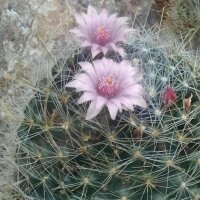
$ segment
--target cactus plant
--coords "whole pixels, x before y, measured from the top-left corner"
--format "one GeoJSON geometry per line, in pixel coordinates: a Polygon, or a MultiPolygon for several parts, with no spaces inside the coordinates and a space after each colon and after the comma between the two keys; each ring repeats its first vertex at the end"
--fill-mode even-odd
{"type": "MultiPolygon", "coordinates": [[[[197,71],[194,62],[190,62],[186,54],[180,54],[172,50],[172,46],[160,46],[157,40],[150,40],[144,33],[136,39],[131,38],[124,46],[126,59],[138,65],[143,73],[143,79],[141,83],[146,91],[146,100],[148,107],[144,109],[136,106],[133,111],[122,111],[113,121],[105,108],[99,115],[90,121],[85,120],[85,115],[88,105],[87,103],[81,104],[76,103],[80,96],[74,89],[64,87],[80,69],[79,61],[93,62],[94,59],[87,50],[79,53],[66,60],[59,60],[52,69],[52,75],[50,79],[44,79],[38,83],[36,92],[24,111],[25,118],[18,130],[18,142],[16,154],[16,163],[18,167],[16,178],[19,188],[27,199],[44,200],[62,200],[66,199],[73,200],[112,200],[131,200],[135,199],[148,200],[168,200],[199,199],[200,181],[200,132],[199,128],[200,120],[199,85],[197,81],[197,71]]],[[[119,62],[118,57],[109,54],[106,56],[119,62]]]]}

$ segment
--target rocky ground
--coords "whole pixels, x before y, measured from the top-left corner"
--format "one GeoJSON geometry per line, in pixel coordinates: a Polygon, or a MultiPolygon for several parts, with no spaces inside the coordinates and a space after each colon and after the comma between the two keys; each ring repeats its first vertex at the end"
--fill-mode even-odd
{"type": "Polygon", "coordinates": [[[145,24],[147,21],[152,25],[157,22],[157,17],[156,13],[150,10],[153,0],[100,0],[96,1],[92,0],[1,0],[0,3],[0,180],[0,200],[7,199],[13,199],[13,197],[8,197],[10,194],[7,185],[12,179],[14,164],[13,165],[16,140],[16,131],[23,117],[23,113],[19,116],[16,111],[19,107],[23,109],[33,93],[33,88],[36,83],[43,75],[47,75],[49,70],[57,58],[69,56],[72,49],[75,48],[75,43],[70,42],[72,39],[67,31],[74,25],[73,16],[73,12],[85,10],[90,3],[98,7],[105,7],[113,12],[117,12],[121,15],[129,16],[134,20],[136,15],[138,18],[137,23],[145,24]],[[150,12],[151,16],[146,20],[150,12]],[[24,85],[28,86],[29,90],[24,85]]]}

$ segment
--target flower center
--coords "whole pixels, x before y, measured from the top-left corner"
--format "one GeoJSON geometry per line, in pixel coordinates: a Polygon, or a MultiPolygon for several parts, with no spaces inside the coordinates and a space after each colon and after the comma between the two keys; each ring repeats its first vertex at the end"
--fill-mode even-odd
{"type": "Polygon", "coordinates": [[[98,79],[98,82],[97,89],[99,93],[100,94],[105,97],[109,97],[108,98],[115,96],[119,90],[119,86],[116,76],[112,74],[110,74],[106,76],[102,76],[102,77],[98,79]]]}
{"type": "Polygon", "coordinates": [[[100,45],[104,46],[110,39],[111,37],[110,30],[105,27],[106,26],[100,25],[102,26],[98,26],[95,31],[94,35],[95,37],[95,42],[99,44],[100,45]]]}

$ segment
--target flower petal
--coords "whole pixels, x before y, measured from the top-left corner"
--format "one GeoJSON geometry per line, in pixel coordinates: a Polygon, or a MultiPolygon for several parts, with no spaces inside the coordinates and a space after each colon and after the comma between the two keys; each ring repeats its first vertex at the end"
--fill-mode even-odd
{"type": "Polygon", "coordinates": [[[134,102],[128,97],[120,97],[120,99],[122,103],[123,106],[128,110],[133,110],[133,108],[134,102]]]}
{"type": "Polygon", "coordinates": [[[76,20],[76,22],[80,25],[84,26],[85,24],[85,22],[81,14],[75,13],[74,16],[76,20]]]}
{"type": "Polygon", "coordinates": [[[104,25],[105,23],[106,21],[107,23],[108,18],[108,14],[106,9],[102,9],[99,14],[99,20],[98,18],[99,22],[98,20],[99,24],[98,22],[99,25],[104,25]]]}
{"type": "Polygon", "coordinates": [[[69,87],[76,88],[77,91],[82,91],[95,92],[96,90],[95,91],[95,86],[93,82],[90,78],[90,77],[83,73],[81,74],[79,74],[74,77],[74,80],[71,81],[64,86],[69,87]]]}
{"type": "Polygon", "coordinates": [[[88,101],[92,101],[96,99],[96,94],[95,94],[91,92],[85,92],[80,98],[77,103],[80,104],[81,104],[88,101]]]}
{"type": "Polygon", "coordinates": [[[139,84],[134,84],[133,86],[133,84],[128,86],[125,84],[122,85],[126,88],[122,88],[124,89],[120,91],[120,96],[144,96],[145,92],[143,87],[139,84]]]}
{"type": "Polygon", "coordinates": [[[101,111],[103,107],[103,106],[98,108],[97,110],[96,106],[97,108],[97,104],[96,101],[92,101],[89,106],[88,110],[87,111],[86,120],[90,120],[98,115],[101,111]]]}
{"type": "Polygon", "coordinates": [[[120,98],[115,97],[117,98],[114,98],[110,99],[111,102],[117,106],[120,112],[122,112],[122,107],[121,103],[123,103],[118,99],[120,98]]]}
{"type": "Polygon", "coordinates": [[[109,101],[110,102],[106,103],[106,105],[108,109],[112,120],[114,120],[116,117],[118,111],[118,107],[114,104],[109,101]]]}
{"type": "Polygon", "coordinates": [[[119,26],[124,26],[124,24],[127,24],[129,19],[128,17],[118,17],[117,20],[116,24],[119,26]]]}
{"type": "Polygon", "coordinates": [[[96,99],[96,109],[98,109],[106,104],[107,100],[106,98],[101,96],[97,96],[96,99]]]}
{"type": "Polygon", "coordinates": [[[98,48],[93,49],[95,48],[91,48],[92,58],[93,58],[101,52],[102,51],[98,48]]]}
{"type": "Polygon", "coordinates": [[[76,28],[72,29],[68,32],[70,32],[74,34],[79,37],[83,37],[84,39],[85,35],[80,29],[76,28]]]}
{"type": "Polygon", "coordinates": [[[83,71],[90,73],[90,70],[93,68],[91,63],[90,63],[86,61],[87,62],[80,62],[78,63],[81,67],[83,71]],[[89,71],[88,72],[88,70],[89,70],[89,71]]]}
{"type": "Polygon", "coordinates": [[[81,85],[80,81],[74,80],[71,81],[64,86],[66,87],[73,88],[77,88],[81,85]]]}
{"type": "Polygon", "coordinates": [[[117,18],[117,13],[113,13],[115,14],[110,15],[108,19],[108,26],[110,27],[114,25],[117,18]]]}
{"type": "Polygon", "coordinates": [[[116,50],[123,59],[125,56],[125,52],[123,48],[119,47],[117,47],[116,50]]]}
{"type": "Polygon", "coordinates": [[[131,109],[133,105],[139,106],[145,108],[147,107],[147,105],[145,101],[142,97],[134,97],[128,96],[126,97],[120,97],[120,99],[123,105],[124,106],[129,109],[131,109]]]}
{"type": "Polygon", "coordinates": [[[104,55],[108,52],[108,48],[105,46],[101,47],[102,50],[104,55]]]}
{"type": "Polygon", "coordinates": [[[93,16],[94,15],[98,15],[98,14],[95,8],[90,5],[89,4],[88,9],[87,11],[88,15],[93,16]]]}
{"type": "Polygon", "coordinates": [[[87,47],[91,46],[91,42],[84,40],[86,41],[82,41],[81,44],[82,47],[87,47]]]}
{"type": "Polygon", "coordinates": [[[111,42],[113,43],[109,43],[109,45],[115,52],[117,48],[115,43],[111,42]]]}
{"type": "Polygon", "coordinates": [[[94,69],[94,68],[91,63],[87,62],[79,62],[80,67],[81,65],[82,70],[86,72],[87,75],[87,77],[88,75],[93,82],[95,86],[98,80],[97,79],[97,75],[94,69]]]}
{"type": "Polygon", "coordinates": [[[86,84],[82,84],[77,87],[76,86],[77,91],[84,91],[91,92],[95,92],[96,90],[93,83],[89,82],[91,83],[86,84]]]}

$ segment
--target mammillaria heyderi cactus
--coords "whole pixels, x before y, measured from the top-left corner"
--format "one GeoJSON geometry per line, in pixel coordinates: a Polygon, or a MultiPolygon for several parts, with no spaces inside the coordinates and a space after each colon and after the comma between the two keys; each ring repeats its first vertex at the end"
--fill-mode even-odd
{"type": "MultiPolygon", "coordinates": [[[[16,163],[18,167],[18,172],[16,178],[21,192],[27,199],[46,200],[62,200],[66,199],[73,200],[133,200],[137,199],[146,200],[187,200],[191,199],[198,200],[200,196],[200,133],[199,129],[200,119],[199,87],[196,80],[197,74],[195,62],[191,63],[184,54],[171,54],[166,46],[159,46],[157,41],[145,38],[145,34],[124,44],[125,60],[118,62],[110,58],[92,59],[89,53],[87,61],[76,64],[75,56],[64,61],[60,61],[53,67],[51,81],[45,79],[39,84],[35,95],[25,110],[25,118],[18,131],[19,141],[16,156],[16,163]],[[102,109],[104,105],[108,107],[109,113],[102,109]],[[87,101],[91,101],[90,106],[87,101]]],[[[85,26],[96,11],[90,7],[87,15],[79,19],[84,21],[85,26]]],[[[99,38],[101,42],[106,38],[99,38]]],[[[123,35],[123,29],[119,29],[123,35]]]]}

